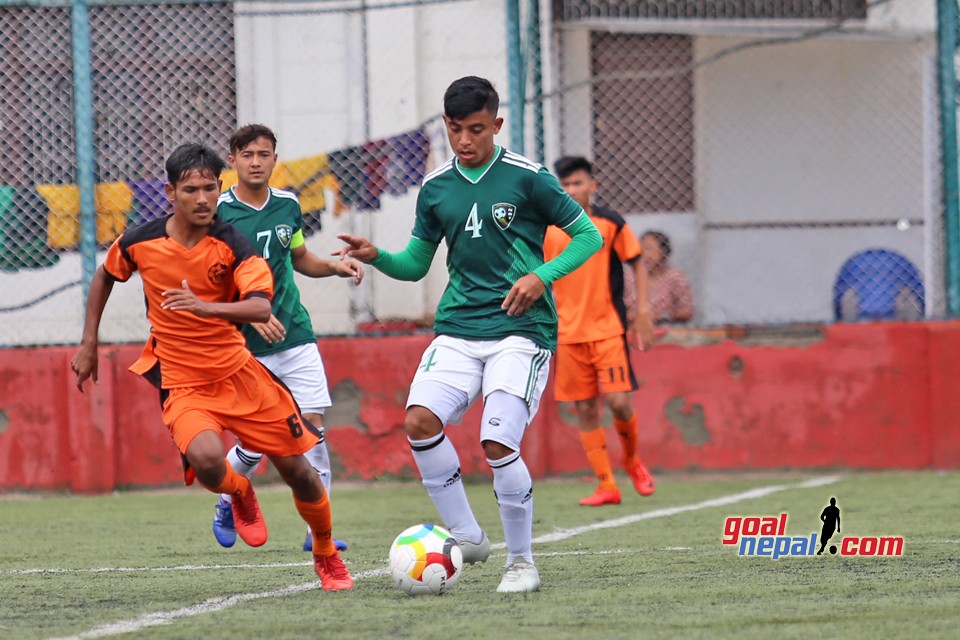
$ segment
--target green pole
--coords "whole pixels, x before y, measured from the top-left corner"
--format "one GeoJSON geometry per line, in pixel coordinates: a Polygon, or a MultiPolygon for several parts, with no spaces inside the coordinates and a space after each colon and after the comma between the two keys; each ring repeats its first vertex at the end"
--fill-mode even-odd
{"type": "Polygon", "coordinates": [[[88,0],[72,0],[71,25],[73,65],[75,134],[77,164],[77,177],[80,195],[80,247],[82,272],[81,277],[83,297],[85,303],[96,264],[95,193],[95,169],[93,105],[88,0]]]}
{"type": "Polygon", "coordinates": [[[949,317],[957,317],[960,313],[960,208],[958,204],[958,176],[957,101],[956,72],[954,58],[956,52],[957,0],[938,0],[938,25],[937,32],[939,101],[942,159],[942,200],[945,236],[947,310],[949,317]]]}
{"type": "Polygon", "coordinates": [[[524,127],[525,87],[521,43],[520,10],[519,0],[506,0],[507,54],[508,67],[510,131],[512,150],[522,155],[524,151],[524,127]]]}
{"type": "Polygon", "coordinates": [[[534,159],[539,163],[544,163],[544,144],[543,84],[542,71],[542,54],[540,24],[540,0],[529,0],[528,45],[528,51],[531,61],[531,68],[533,93],[532,100],[534,136],[534,159]]]}

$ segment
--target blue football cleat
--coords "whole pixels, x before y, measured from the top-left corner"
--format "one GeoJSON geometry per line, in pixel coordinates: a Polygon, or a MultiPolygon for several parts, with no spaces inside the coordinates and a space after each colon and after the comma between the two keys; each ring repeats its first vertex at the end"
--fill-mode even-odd
{"type": "Polygon", "coordinates": [[[228,548],[234,546],[237,536],[233,514],[232,505],[221,498],[215,508],[215,513],[212,526],[213,532],[218,543],[223,547],[228,548]]]}
{"type": "MultiPolygon", "coordinates": [[[[312,552],[313,548],[312,533],[308,530],[303,545],[303,551],[308,552],[312,552]]],[[[344,551],[348,548],[348,544],[345,541],[334,538],[334,545],[337,551],[344,551]]]]}

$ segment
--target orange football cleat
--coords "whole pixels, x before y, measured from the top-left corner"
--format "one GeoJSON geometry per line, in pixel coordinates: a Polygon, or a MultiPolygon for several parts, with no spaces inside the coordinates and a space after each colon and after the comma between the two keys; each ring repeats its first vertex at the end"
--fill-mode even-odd
{"type": "Polygon", "coordinates": [[[347,568],[340,557],[338,551],[333,554],[328,556],[314,555],[314,560],[315,570],[321,581],[322,589],[326,591],[331,591],[348,590],[353,588],[354,582],[347,568]]]}
{"type": "Polygon", "coordinates": [[[616,505],[621,503],[621,494],[619,490],[615,488],[611,489],[598,487],[596,491],[591,495],[579,501],[579,504],[585,506],[591,506],[616,505]]]}
{"type": "Polygon", "coordinates": [[[266,543],[268,536],[268,531],[252,486],[251,485],[246,495],[242,497],[233,497],[232,508],[236,532],[243,541],[250,546],[255,547],[261,546],[266,543]]]}
{"type": "Polygon", "coordinates": [[[652,495],[655,491],[655,483],[653,477],[640,460],[636,460],[635,464],[626,468],[626,472],[631,479],[636,490],[640,495],[645,496],[652,495]]]}

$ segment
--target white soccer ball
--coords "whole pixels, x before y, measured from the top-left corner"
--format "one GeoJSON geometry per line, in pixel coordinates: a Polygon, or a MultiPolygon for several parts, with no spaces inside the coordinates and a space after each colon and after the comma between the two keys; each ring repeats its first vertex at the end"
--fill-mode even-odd
{"type": "Polygon", "coordinates": [[[461,551],[456,541],[446,529],[432,524],[418,524],[408,528],[399,534],[392,544],[389,554],[389,564],[393,580],[401,590],[409,595],[435,594],[440,595],[452,588],[457,582],[460,576],[463,564],[461,551]]]}

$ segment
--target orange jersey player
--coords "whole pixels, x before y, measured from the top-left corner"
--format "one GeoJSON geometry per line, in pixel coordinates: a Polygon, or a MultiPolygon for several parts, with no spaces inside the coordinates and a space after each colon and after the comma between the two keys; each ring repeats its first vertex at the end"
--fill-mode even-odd
{"type": "MultiPolygon", "coordinates": [[[[581,500],[580,504],[590,506],[621,503],[621,495],[613,475],[603,429],[599,427],[599,391],[603,391],[614,418],[614,425],[622,444],[624,467],[638,492],[645,496],[654,493],[654,480],[636,453],[637,418],[630,403],[630,393],[638,387],[630,362],[628,336],[637,341],[642,349],[652,345],[652,323],[648,307],[646,270],[639,258],[642,252],[639,242],[619,214],[606,208],[592,206],[591,198],[597,187],[591,163],[582,157],[563,157],[555,163],[555,170],[565,191],[586,210],[603,238],[603,247],[575,271],[553,284],[559,321],[556,361],[555,396],[558,401],[576,403],[581,440],[589,462],[600,483],[595,493],[581,500]],[[629,327],[623,297],[623,263],[634,269],[639,312],[629,327]]],[[[544,240],[544,258],[550,260],[561,252],[570,240],[558,228],[550,227],[544,240]]]]}
{"type": "Polygon", "coordinates": [[[71,362],[81,392],[86,378],[98,379],[98,327],[115,281],[125,282],[137,270],[142,280],[151,334],[142,357],[130,368],[160,387],[164,421],[184,460],[188,485],[196,478],[209,491],[234,495],[233,510],[239,536],[251,546],[260,546],[267,541],[267,530],[250,481],[225,463],[220,433],[227,428],[247,446],[265,452],[293,493],[295,506],[314,533],[314,565],[324,590],[352,589],[353,580],[334,547],[329,502],[320,480],[303,454],[318,442],[317,432],[304,422],[293,397],[252,355],[235,323],[264,322],[270,317],[273,283],[269,267],[243,235],[216,217],[223,161],[212,149],[196,143],[178,146],[166,162],[168,200],[172,201],[174,214],[129,230],[114,242],[92,280],[87,301],[85,324],[80,347],[71,362]]]}

